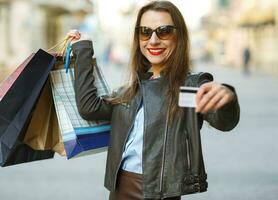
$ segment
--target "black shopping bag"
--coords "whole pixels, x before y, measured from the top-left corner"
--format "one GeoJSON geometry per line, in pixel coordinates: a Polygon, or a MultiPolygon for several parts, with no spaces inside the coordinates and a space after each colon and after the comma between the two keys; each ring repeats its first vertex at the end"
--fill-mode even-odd
{"type": "Polygon", "coordinates": [[[27,128],[32,116],[32,112],[37,100],[49,74],[55,63],[55,57],[40,49],[29,62],[16,80],[4,96],[0,102],[0,165],[5,166],[45,159],[51,158],[54,156],[54,152],[50,150],[45,151],[43,150],[35,150],[28,146],[22,142],[27,128]]]}

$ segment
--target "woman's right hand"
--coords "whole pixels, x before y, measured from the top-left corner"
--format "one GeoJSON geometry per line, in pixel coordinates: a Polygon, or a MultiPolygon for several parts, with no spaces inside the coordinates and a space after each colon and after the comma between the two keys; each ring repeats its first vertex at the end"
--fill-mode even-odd
{"type": "Polygon", "coordinates": [[[70,39],[71,44],[73,44],[79,41],[84,40],[89,40],[89,37],[84,34],[83,34],[77,30],[71,30],[67,33],[67,37],[66,37],[69,41],[70,39]]]}

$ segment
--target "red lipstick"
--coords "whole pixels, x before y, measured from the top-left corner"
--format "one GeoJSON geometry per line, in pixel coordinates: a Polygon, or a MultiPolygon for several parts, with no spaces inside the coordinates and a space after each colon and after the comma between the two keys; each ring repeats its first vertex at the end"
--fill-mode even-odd
{"type": "Polygon", "coordinates": [[[165,50],[165,48],[148,48],[149,53],[152,55],[157,56],[162,54],[165,50]]]}

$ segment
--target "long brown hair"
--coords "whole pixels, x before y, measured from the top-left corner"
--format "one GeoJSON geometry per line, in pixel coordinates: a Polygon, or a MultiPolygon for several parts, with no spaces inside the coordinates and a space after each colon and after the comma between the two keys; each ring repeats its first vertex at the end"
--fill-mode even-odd
{"type": "MultiPolygon", "coordinates": [[[[142,16],[145,12],[150,10],[155,11],[165,12],[169,13],[171,17],[175,27],[177,27],[176,34],[176,47],[166,62],[166,66],[162,72],[166,79],[168,84],[168,88],[167,97],[170,103],[170,119],[176,113],[180,110],[178,106],[179,87],[184,84],[186,76],[189,70],[189,39],[187,27],[184,20],[182,15],[178,8],[172,3],[168,1],[152,1],[146,5],[141,8],[138,13],[136,22],[135,27],[140,26],[142,16]]],[[[134,98],[139,87],[138,73],[146,73],[149,69],[151,67],[151,63],[147,60],[141,52],[139,44],[139,35],[137,31],[134,31],[134,35],[133,40],[132,47],[130,64],[131,70],[130,83],[123,95],[114,99],[111,103],[120,103],[132,101],[130,100],[134,98]]]]}

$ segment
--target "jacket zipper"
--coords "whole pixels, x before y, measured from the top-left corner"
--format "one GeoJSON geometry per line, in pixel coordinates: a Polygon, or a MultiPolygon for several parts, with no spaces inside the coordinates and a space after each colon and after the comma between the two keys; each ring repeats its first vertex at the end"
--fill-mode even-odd
{"type": "Polygon", "coordinates": [[[191,168],[191,163],[190,154],[189,141],[187,137],[186,140],[186,144],[187,156],[187,160],[188,170],[192,169],[191,168]]]}
{"type": "Polygon", "coordinates": [[[160,184],[159,191],[162,192],[163,190],[163,179],[165,160],[166,149],[167,135],[168,130],[169,114],[169,110],[168,108],[166,122],[166,126],[164,134],[163,150],[162,163],[162,167],[160,177],[160,184]]]}

